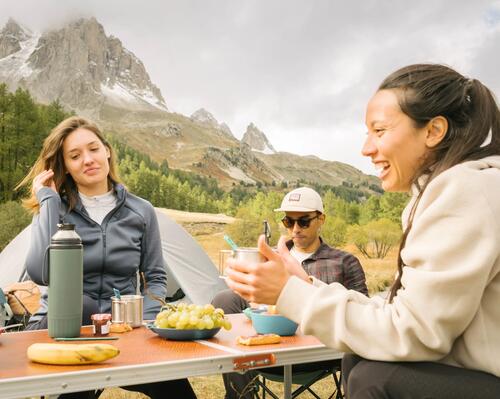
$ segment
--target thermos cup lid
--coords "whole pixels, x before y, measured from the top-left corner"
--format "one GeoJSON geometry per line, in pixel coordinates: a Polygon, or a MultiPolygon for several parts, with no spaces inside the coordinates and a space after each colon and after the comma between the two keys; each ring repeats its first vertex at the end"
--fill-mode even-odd
{"type": "Polygon", "coordinates": [[[75,230],[75,225],[70,223],[58,223],[57,226],[59,230],[75,230]]]}
{"type": "Polygon", "coordinates": [[[74,224],[66,223],[62,223],[57,225],[58,229],[56,233],[51,237],[51,247],[62,247],[60,246],[69,247],[67,246],[76,247],[81,247],[81,240],[80,236],[76,233],[74,224]]]}

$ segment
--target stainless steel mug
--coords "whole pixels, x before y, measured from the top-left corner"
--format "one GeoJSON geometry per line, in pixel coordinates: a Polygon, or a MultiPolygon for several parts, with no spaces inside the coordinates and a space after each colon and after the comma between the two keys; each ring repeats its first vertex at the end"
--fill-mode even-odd
{"type": "Polygon", "coordinates": [[[237,260],[249,261],[250,262],[256,263],[265,262],[266,258],[259,252],[258,248],[254,247],[249,248],[243,247],[232,251],[233,253],[233,258],[237,260]]]}
{"type": "Polygon", "coordinates": [[[112,323],[128,323],[132,328],[141,327],[143,320],[143,295],[122,295],[119,300],[116,296],[111,297],[112,305],[112,323]]]}

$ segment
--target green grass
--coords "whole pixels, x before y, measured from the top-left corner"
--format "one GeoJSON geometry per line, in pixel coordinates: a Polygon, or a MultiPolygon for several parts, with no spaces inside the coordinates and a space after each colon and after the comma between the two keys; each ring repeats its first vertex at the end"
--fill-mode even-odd
{"type": "MultiPolygon", "coordinates": [[[[224,399],[225,391],[221,375],[215,375],[211,376],[191,378],[189,380],[196,394],[199,399],[224,399]]],[[[99,399],[143,399],[148,397],[144,394],[132,392],[119,388],[106,388],[99,399]]],[[[327,377],[314,384],[311,388],[322,398],[328,398],[334,391],[334,386],[333,378],[327,377]]],[[[283,384],[274,382],[266,382],[270,389],[279,397],[283,397],[283,384]]],[[[315,398],[308,392],[304,392],[299,398],[304,399],[315,398]]],[[[298,388],[298,385],[293,385],[294,389],[298,388]]],[[[183,399],[181,398],[168,398],[171,399],[183,399]]]]}

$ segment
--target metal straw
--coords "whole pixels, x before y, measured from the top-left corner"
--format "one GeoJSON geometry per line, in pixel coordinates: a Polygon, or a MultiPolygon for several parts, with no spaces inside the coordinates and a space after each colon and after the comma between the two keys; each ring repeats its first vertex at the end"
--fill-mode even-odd
{"type": "Polygon", "coordinates": [[[237,250],[238,248],[238,247],[234,242],[228,235],[224,235],[224,239],[228,244],[230,246],[232,250],[237,250]]]}

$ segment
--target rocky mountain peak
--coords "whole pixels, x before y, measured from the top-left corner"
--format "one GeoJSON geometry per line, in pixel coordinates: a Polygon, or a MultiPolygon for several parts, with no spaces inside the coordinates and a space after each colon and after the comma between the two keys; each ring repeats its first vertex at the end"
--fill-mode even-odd
{"type": "Polygon", "coordinates": [[[21,43],[27,40],[32,37],[32,33],[27,29],[24,28],[11,18],[10,17],[6,24],[0,33],[0,59],[8,56],[21,50],[21,43]]]}
{"type": "Polygon", "coordinates": [[[213,128],[227,136],[232,138],[234,137],[229,127],[226,123],[219,123],[217,120],[210,112],[203,108],[200,108],[191,115],[190,119],[195,122],[203,125],[212,127],[213,128]]]}
{"type": "Polygon", "coordinates": [[[22,86],[28,89],[38,101],[49,102],[58,99],[61,103],[78,112],[89,115],[97,115],[104,103],[127,110],[137,111],[148,110],[168,110],[160,91],[151,81],[142,62],[131,52],[124,48],[120,40],[112,36],[107,36],[103,27],[95,18],[81,18],[60,28],[43,33],[37,40],[25,41],[26,45],[13,54],[13,59],[8,62],[0,59],[0,81],[6,81],[12,89],[22,86]],[[24,71],[21,75],[18,70],[24,71]]]}
{"type": "Polygon", "coordinates": [[[250,123],[247,128],[247,129],[242,138],[241,142],[249,145],[251,149],[262,152],[268,154],[276,153],[276,151],[270,143],[265,134],[254,124],[250,123]]]}
{"type": "Polygon", "coordinates": [[[209,112],[203,108],[200,108],[192,114],[190,118],[194,121],[201,123],[210,125],[214,127],[218,127],[220,125],[219,124],[215,117],[209,112]]]}

